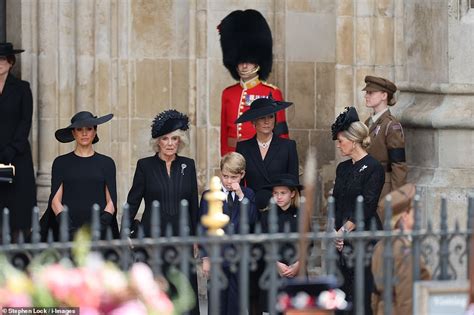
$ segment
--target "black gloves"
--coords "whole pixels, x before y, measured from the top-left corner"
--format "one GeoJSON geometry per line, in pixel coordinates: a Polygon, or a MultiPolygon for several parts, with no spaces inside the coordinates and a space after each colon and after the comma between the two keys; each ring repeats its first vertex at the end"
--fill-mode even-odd
{"type": "Polygon", "coordinates": [[[101,226],[107,228],[112,222],[114,218],[113,214],[110,213],[106,211],[102,211],[100,215],[100,222],[101,226]]]}

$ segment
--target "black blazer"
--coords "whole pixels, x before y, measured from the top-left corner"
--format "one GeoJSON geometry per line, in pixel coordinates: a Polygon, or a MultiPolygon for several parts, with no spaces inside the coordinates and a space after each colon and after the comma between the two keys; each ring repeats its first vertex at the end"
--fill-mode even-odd
{"type": "Polygon", "coordinates": [[[141,222],[146,236],[150,236],[151,228],[151,211],[152,203],[155,199],[160,202],[160,208],[159,213],[160,219],[161,235],[165,235],[167,226],[170,225],[174,236],[179,235],[179,222],[180,202],[184,199],[188,201],[189,205],[188,221],[191,235],[195,233],[198,213],[198,193],[196,171],[194,160],[185,157],[177,156],[171,165],[171,174],[169,177],[167,172],[165,162],[156,155],[141,159],[137,163],[137,165],[132,186],[128,195],[127,202],[130,207],[130,217],[132,221],[136,215],[143,198],[145,202],[145,207],[141,222]]]}
{"type": "Polygon", "coordinates": [[[271,142],[267,153],[264,160],[262,160],[258,144],[255,136],[248,140],[237,143],[236,151],[244,156],[246,163],[246,174],[244,179],[247,186],[257,192],[264,185],[272,184],[270,179],[273,175],[289,173],[298,178],[299,168],[298,156],[296,148],[296,143],[294,140],[286,139],[274,136],[271,142]]]}

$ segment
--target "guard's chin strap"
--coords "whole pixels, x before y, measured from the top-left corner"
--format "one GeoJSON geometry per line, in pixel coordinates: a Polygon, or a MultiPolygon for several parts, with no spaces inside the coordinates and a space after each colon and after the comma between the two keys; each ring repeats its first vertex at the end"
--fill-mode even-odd
{"type": "Polygon", "coordinates": [[[237,69],[238,73],[240,77],[244,77],[245,78],[250,76],[256,73],[260,70],[260,66],[258,64],[257,67],[256,67],[251,70],[243,72],[244,71],[239,71],[238,66],[237,69]]]}

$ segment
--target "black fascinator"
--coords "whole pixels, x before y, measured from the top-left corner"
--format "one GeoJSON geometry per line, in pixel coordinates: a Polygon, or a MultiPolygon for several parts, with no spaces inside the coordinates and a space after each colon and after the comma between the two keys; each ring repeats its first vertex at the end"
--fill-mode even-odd
{"type": "Polygon", "coordinates": [[[331,127],[332,134],[332,138],[333,140],[337,140],[337,135],[339,132],[347,130],[353,122],[359,121],[359,118],[356,109],[353,107],[346,107],[344,111],[341,113],[339,115],[334,122],[331,127]]]}
{"type": "Polygon", "coordinates": [[[171,132],[179,129],[184,131],[189,129],[189,120],[188,116],[174,109],[170,109],[160,113],[155,117],[153,121],[151,133],[153,138],[157,138],[163,135],[167,134],[171,132]]]}

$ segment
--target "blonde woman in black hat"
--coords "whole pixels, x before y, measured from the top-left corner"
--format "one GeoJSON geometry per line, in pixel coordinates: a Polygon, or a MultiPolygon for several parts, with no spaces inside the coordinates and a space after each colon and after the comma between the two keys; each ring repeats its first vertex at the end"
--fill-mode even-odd
{"type": "Polygon", "coordinates": [[[12,183],[0,182],[0,212],[6,207],[10,209],[10,227],[13,234],[13,241],[17,240],[20,230],[26,235],[31,227],[32,210],[36,203],[36,191],[35,178],[30,144],[28,139],[32,122],[33,103],[31,90],[28,82],[18,79],[9,72],[16,62],[16,54],[24,52],[24,50],[14,49],[11,43],[0,43],[0,164],[12,164],[15,168],[15,175],[12,183]]]}
{"type": "MultiPolygon", "coordinates": [[[[393,271],[392,275],[396,280],[392,288],[392,314],[413,314],[413,257],[411,249],[412,243],[411,238],[407,236],[400,236],[392,240],[392,252],[394,260],[393,271]]],[[[389,194],[392,198],[391,203],[392,211],[391,226],[394,231],[403,231],[407,233],[411,232],[415,223],[413,202],[416,192],[416,188],[414,184],[409,183],[393,191],[389,194]]],[[[372,269],[375,285],[375,289],[372,295],[372,308],[373,314],[380,315],[384,315],[384,303],[383,299],[384,281],[384,242],[380,240],[375,247],[372,258],[372,269]]],[[[416,262],[420,267],[420,280],[431,280],[431,273],[424,260],[421,256],[420,261],[416,262]]],[[[386,203],[385,198],[379,202],[380,207],[384,207],[386,203]]]]}
{"type": "MultiPolygon", "coordinates": [[[[188,219],[190,233],[194,235],[196,231],[198,211],[198,189],[195,163],[193,159],[178,154],[187,142],[186,131],[189,127],[189,117],[175,110],[171,109],[162,112],[156,116],[151,127],[151,142],[155,155],[138,160],[132,185],[127,198],[130,211],[130,219],[134,220],[143,198],[145,202],[145,209],[140,223],[146,236],[151,236],[151,224],[152,204],[156,199],[160,204],[160,212],[161,236],[165,235],[169,226],[173,236],[179,235],[180,212],[180,204],[182,200],[188,200],[188,219]]],[[[188,276],[195,293],[195,305],[190,314],[199,314],[199,308],[197,296],[197,278],[195,273],[188,276]]],[[[163,270],[165,276],[169,268],[169,263],[165,260],[163,270]]],[[[171,296],[176,293],[175,288],[170,284],[171,296]]],[[[133,232],[136,236],[137,226],[133,232]]]]}
{"type": "Polygon", "coordinates": [[[98,117],[87,111],[81,111],[74,115],[69,126],[57,130],[54,135],[59,142],[64,143],[75,142],[75,149],[71,152],[60,156],[55,159],[52,166],[51,193],[48,204],[48,208],[42,218],[42,236],[44,240],[47,236],[49,229],[53,230],[56,240],[58,236],[58,226],[63,216],[68,220],[71,236],[81,226],[90,224],[92,219],[92,208],[94,204],[98,204],[100,209],[100,218],[102,238],[106,237],[106,232],[109,227],[114,237],[119,237],[118,225],[116,219],[117,203],[116,170],[114,161],[109,157],[95,151],[93,145],[99,141],[97,133],[97,126],[112,119],[113,114],[98,117]],[[67,213],[63,211],[66,205],[68,209],[67,213]]]}
{"type": "MultiPolygon", "coordinates": [[[[270,92],[275,100],[282,101],[283,97],[279,88],[265,81],[271,72],[273,59],[272,48],[272,35],[269,25],[261,13],[251,8],[244,11],[240,10],[233,11],[223,19],[218,27],[223,57],[223,62],[233,78],[239,82],[226,88],[222,93],[221,112],[221,156],[229,152],[235,151],[237,142],[252,138],[256,132],[254,126],[249,122],[240,122],[234,125],[234,121],[249,109],[251,104],[255,99],[268,97],[270,92]]],[[[275,135],[288,139],[288,127],[286,121],[285,110],[276,113],[275,135]]]]}
{"type": "MultiPolygon", "coordinates": [[[[332,127],[332,136],[335,140],[342,156],[350,158],[338,164],[336,171],[335,185],[333,191],[333,195],[335,199],[335,229],[340,234],[353,231],[356,227],[356,198],[361,195],[364,199],[364,209],[363,218],[365,230],[369,230],[374,220],[378,229],[383,228],[377,212],[377,205],[384,181],[384,171],[382,165],[366,152],[371,142],[367,126],[359,120],[358,115],[354,107],[347,107],[344,112],[339,115],[332,127]]],[[[335,245],[340,255],[339,267],[344,278],[343,290],[346,294],[348,301],[353,301],[354,287],[354,266],[349,265],[347,254],[351,253],[353,249],[351,244],[339,239],[335,245]]],[[[365,270],[365,314],[371,314],[370,299],[373,283],[369,265],[365,270]]]]}
{"type": "MultiPolygon", "coordinates": [[[[254,190],[258,196],[263,187],[272,183],[271,177],[277,174],[290,174],[298,179],[298,156],[295,141],[278,137],[274,135],[274,130],[276,122],[276,114],[293,104],[293,103],[274,100],[271,95],[267,98],[261,98],[252,102],[250,109],[240,116],[235,122],[240,123],[249,121],[253,124],[256,130],[256,135],[251,139],[237,143],[236,151],[244,156],[246,163],[246,171],[244,179],[246,186],[254,190]]],[[[250,287],[249,314],[261,314],[262,310],[259,295],[258,280],[250,282],[250,287]]],[[[252,279],[259,279],[263,270],[264,265],[260,261],[259,268],[252,277],[252,279]]]]}
{"type": "MultiPolygon", "coordinates": [[[[381,198],[388,194],[389,192],[402,186],[406,183],[407,175],[407,168],[405,156],[405,142],[403,129],[400,123],[391,113],[389,107],[395,105],[396,101],[394,95],[397,90],[396,84],[382,77],[366,76],[365,81],[366,85],[363,90],[366,92],[365,96],[366,106],[373,111],[373,115],[366,120],[365,124],[369,127],[369,131],[371,140],[371,145],[368,151],[373,157],[382,163],[385,171],[385,183],[381,194],[381,198]]],[[[378,212],[381,217],[383,214],[383,209],[379,207],[378,212]]]]}

